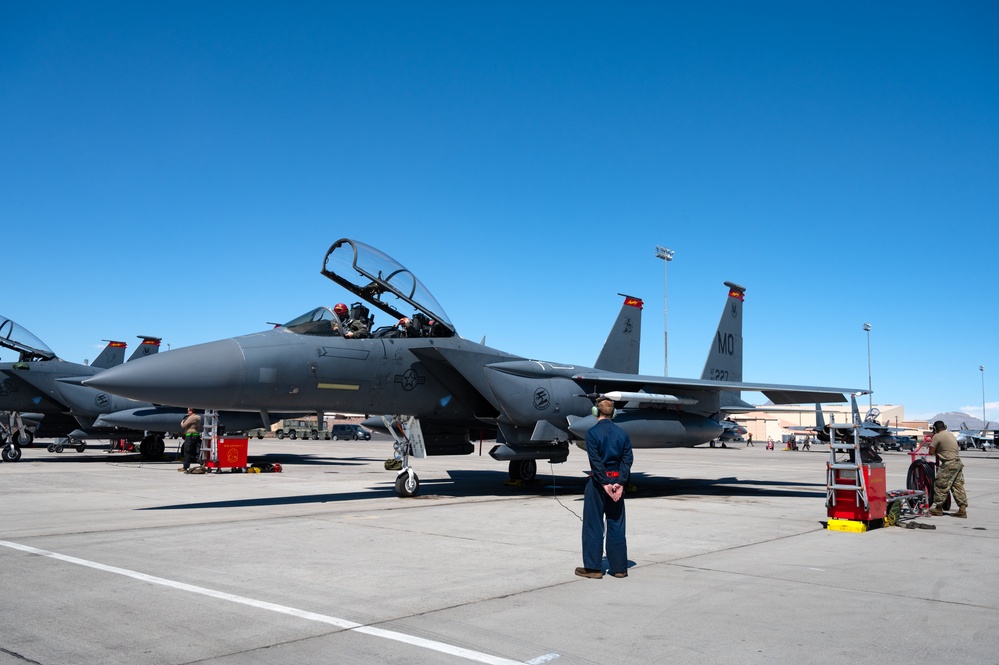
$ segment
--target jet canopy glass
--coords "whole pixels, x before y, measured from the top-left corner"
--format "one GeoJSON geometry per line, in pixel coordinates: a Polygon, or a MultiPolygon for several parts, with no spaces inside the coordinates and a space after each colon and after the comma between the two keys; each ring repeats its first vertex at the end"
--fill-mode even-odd
{"type": "Polygon", "coordinates": [[[37,337],[29,331],[10,319],[0,316],[0,346],[16,351],[20,354],[19,361],[25,361],[41,359],[48,360],[56,358],[55,353],[37,337]]]}
{"type": "Polygon", "coordinates": [[[448,335],[455,335],[455,329],[442,307],[415,275],[392,258],[375,248],[357,241],[345,238],[337,241],[329,249],[323,263],[322,274],[377,308],[397,319],[410,315],[415,311],[420,312],[446,330],[448,335]],[[386,294],[394,296],[396,301],[389,302],[383,299],[386,294]]]}

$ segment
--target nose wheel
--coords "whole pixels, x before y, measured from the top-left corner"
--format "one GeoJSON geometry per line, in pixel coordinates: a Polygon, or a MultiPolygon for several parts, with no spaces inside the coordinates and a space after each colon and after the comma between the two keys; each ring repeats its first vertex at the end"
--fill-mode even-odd
{"type": "Polygon", "coordinates": [[[0,455],[4,462],[16,462],[20,460],[21,456],[21,452],[20,448],[16,446],[12,439],[6,446],[4,446],[0,455]]]}
{"type": "Polygon", "coordinates": [[[398,496],[402,498],[412,498],[418,494],[420,484],[417,474],[410,468],[406,466],[398,475],[395,482],[395,490],[398,496]]]}

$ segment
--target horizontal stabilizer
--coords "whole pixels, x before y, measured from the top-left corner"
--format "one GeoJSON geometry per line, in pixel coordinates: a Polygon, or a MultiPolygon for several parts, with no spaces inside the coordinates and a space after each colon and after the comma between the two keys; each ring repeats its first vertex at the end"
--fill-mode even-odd
{"type": "Polygon", "coordinates": [[[838,392],[810,391],[792,390],[760,390],[763,394],[775,404],[779,405],[786,404],[845,402],[846,400],[842,393],[838,392]]]}

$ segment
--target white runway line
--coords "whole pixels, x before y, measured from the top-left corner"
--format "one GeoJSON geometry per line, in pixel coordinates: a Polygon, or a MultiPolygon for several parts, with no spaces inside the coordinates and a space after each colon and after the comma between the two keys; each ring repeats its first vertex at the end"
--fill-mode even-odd
{"type": "Polygon", "coordinates": [[[524,665],[519,661],[515,661],[427,639],[370,626],[366,626],[351,621],[214,590],[86,560],[7,541],[0,540],[0,545],[12,549],[135,579],[141,581],[189,592],[330,625],[349,630],[399,642],[460,657],[472,661],[494,665],[524,665]]]}

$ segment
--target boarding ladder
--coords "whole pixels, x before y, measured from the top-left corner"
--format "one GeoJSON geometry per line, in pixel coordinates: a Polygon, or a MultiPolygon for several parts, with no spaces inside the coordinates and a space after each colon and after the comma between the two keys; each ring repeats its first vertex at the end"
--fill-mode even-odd
{"type": "Polygon", "coordinates": [[[206,410],[202,419],[203,429],[200,453],[200,463],[203,465],[210,461],[216,463],[218,462],[218,446],[217,442],[218,428],[218,412],[215,410],[206,410]]]}
{"type": "Polygon", "coordinates": [[[870,510],[868,494],[861,456],[859,429],[856,425],[849,423],[830,425],[830,458],[827,464],[827,496],[826,507],[832,507],[836,506],[836,490],[855,492],[856,505],[862,507],[865,512],[870,510]],[[853,430],[853,441],[849,442],[849,433],[841,440],[837,440],[836,435],[837,430],[853,430]],[[837,452],[849,454],[846,461],[836,460],[837,452]],[[849,482],[851,474],[853,483],[849,482]]]}

